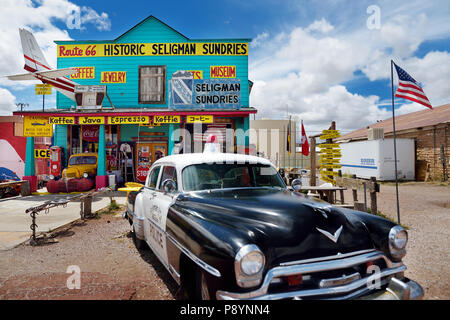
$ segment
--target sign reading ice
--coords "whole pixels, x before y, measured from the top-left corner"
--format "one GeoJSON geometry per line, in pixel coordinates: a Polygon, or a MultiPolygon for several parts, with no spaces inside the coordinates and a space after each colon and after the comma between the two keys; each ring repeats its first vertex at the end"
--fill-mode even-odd
{"type": "Polygon", "coordinates": [[[240,79],[195,79],[187,73],[178,72],[173,74],[173,77],[170,81],[170,107],[174,109],[240,109],[241,86],[240,79]]]}

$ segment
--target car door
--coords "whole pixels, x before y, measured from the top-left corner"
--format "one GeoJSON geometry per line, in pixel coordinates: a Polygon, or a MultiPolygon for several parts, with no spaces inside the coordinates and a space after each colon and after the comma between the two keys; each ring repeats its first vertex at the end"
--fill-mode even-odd
{"type": "Polygon", "coordinates": [[[176,168],[171,165],[164,165],[161,170],[161,177],[159,180],[156,190],[155,189],[156,195],[153,199],[149,209],[150,213],[151,226],[150,233],[152,244],[154,244],[155,253],[162,259],[167,267],[168,263],[166,240],[166,221],[169,207],[172,203],[176,193],[166,193],[162,188],[164,180],[170,179],[177,183],[177,175],[176,168]]]}
{"type": "Polygon", "coordinates": [[[161,242],[157,240],[159,237],[157,232],[156,232],[152,217],[152,208],[154,204],[155,198],[157,194],[156,190],[162,166],[154,166],[150,171],[148,175],[143,193],[144,215],[144,231],[145,239],[151,248],[154,253],[157,254],[158,243],[161,242]]]}

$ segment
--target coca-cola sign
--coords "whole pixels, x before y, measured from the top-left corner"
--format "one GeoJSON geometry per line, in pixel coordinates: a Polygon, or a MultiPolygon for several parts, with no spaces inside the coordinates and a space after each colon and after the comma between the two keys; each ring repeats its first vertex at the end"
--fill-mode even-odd
{"type": "Polygon", "coordinates": [[[88,126],[83,126],[82,131],[82,136],[83,140],[93,142],[98,142],[99,140],[99,126],[97,125],[92,125],[88,126]]]}

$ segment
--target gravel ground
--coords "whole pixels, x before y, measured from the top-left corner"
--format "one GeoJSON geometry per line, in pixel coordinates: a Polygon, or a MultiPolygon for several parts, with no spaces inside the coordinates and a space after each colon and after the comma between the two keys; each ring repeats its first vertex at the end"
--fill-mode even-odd
{"type": "Polygon", "coordinates": [[[97,219],[92,219],[85,222],[79,221],[74,222],[71,228],[57,237],[58,243],[48,244],[41,246],[33,247],[25,243],[11,250],[0,252],[0,299],[136,299],[171,300],[181,297],[176,283],[150,250],[138,251],[133,243],[128,222],[121,217],[120,210],[118,214],[103,214],[97,219]],[[71,274],[65,272],[70,265],[79,265],[81,272],[81,290],[69,290],[66,285],[67,280],[71,274]]]}
{"type": "MultiPolygon", "coordinates": [[[[418,282],[425,290],[425,299],[450,299],[450,185],[444,185],[419,182],[411,182],[407,183],[400,183],[399,188],[400,218],[401,223],[409,228],[408,232],[409,240],[404,262],[407,267],[406,276],[418,282]]],[[[386,216],[397,222],[395,183],[381,184],[377,200],[378,210],[386,216]]],[[[352,190],[346,190],[344,197],[345,201],[352,203],[352,190]]],[[[363,202],[364,198],[363,192],[358,192],[358,201],[363,202]]],[[[368,208],[370,206],[370,197],[367,193],[368,208]]]]}
{"type": "MultiPolygon", "coordinates": [[[[0,300],[5,299],[141,299],[164,300],[181,299],[182,295],[177,285],[170,275],[150,251],[138,251],[133,243],[128,223],[121,218],[120,209],[117,214],[103,214],[97,219],[74,222],[72,227],[58,236],[58,243],[34,247],[26,243],[7,251],[0,251],[0,300]],[[70,290],[65,286],[70,274],[65,272],[70,265],[79,265],[81,272],[81,290],[70,290]]],[[[409,238],[408,253],[404,260],[408,268],[406,276],[419,282],[425,290],[425,299],[450,299],[450,257],[449,253],[450,217],[450,186],[444,186],[420,183],[407,183],[400,186],[401,223],[409,227],[409,238]]],[[[395,186],[382,184],[378,200],[379,211],[396,221],[395,186]]],[[[345,195],[347,201],[352,199],[351,190],[346,190],[345,195]]],[[[358,199],[363,200],[363,195],[359,192],[358,199]]]]}

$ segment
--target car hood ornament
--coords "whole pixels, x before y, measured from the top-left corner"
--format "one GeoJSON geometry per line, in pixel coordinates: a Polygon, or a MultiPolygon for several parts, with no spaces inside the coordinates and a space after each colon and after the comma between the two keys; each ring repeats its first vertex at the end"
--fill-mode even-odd
{"type": "Polygon", "coordinates": [[[334,242],[337,243],[339,237],[343,229],[343,226],[340,226],[333,235],[331,233],[316,227],[317,230],[334,242]]]}

